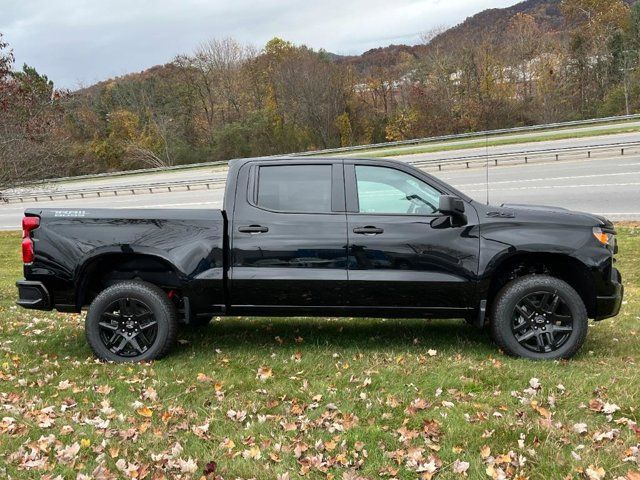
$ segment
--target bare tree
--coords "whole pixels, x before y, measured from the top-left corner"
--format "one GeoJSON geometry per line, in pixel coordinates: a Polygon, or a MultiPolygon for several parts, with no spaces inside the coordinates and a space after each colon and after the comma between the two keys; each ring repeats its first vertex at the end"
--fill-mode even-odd
{"type": "Polygon", "coordinates": [[[416,84],[415,90],[416,94],[413,102],[416,107],[422,111],[422,115],[428,125],[425,134],[437,134],[458,130],[456,117],[460,109],[459,88],[461,75],[460,58],[459,52],[441,44],[437,39],[440,34],[446,31],[446,27],[437,27],[422,35],[422,40],[426,47],[425,52],[417,61],[412,77],[416,84]]]}
{"type": "Polygon", "coordinates": [[[345,111],[345,78],[338,67],[332,64],[318,53],[302,48],[291,52],[281,61],[278,67],[273,73],[273,80],[280,106],[284,115],[289,117],[292,121],[304,127],[313,135],[317,146],[324,148],[339,143],[339,134],[336,124],[337,117],[345,111]]]}
{"type": "Polygon", "coordinates": [[[41,76],[32,68],[25,66],[21,72],[13,72],[14,58],[12,52],[0,36],[0,191],[24,183],[32,183],[61,173],[59,160],[65,151],[67,138],[62,131],[63,112],[60,100],[63,94],[54,90],[53,85],[45,76],[41,76]]]}
{"type": "Polygon", "coordinates": [[[517,13],[510,21],[506,33],[507,46],[505,54],[509,67],[508,75],[511,82],[517,85],[519,96],[526,100],[531,99],[534,93],[533,88],[535,73],[535,64],[542,52],[543,42],[544,37],[533,16],[527,14],[517,13]]]}
{"type": "Polygon", "coordinates": [[[186,86],[196,100],[205,122],[208,138],[219,125],[238,120],[242,117],[246,100],[247,91],[242,73],[243,66],[251,59],[255,57],[256,53],[254,49],[243,45],[232,39],[228,38],[220,40],[215,39],[200,45],[193,55],[184,55],[176,57],[175,62],[181,69],[185,78],[186,86]]]}

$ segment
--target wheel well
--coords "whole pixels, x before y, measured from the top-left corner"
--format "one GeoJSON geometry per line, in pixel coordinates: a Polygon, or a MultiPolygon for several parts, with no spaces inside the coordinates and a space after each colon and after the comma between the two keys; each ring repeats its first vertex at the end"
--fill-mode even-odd
{"type": "Polygon", "coordinates": [[[97,295],[107,287],[120,281],[137,279],[148,282],[166,290],[178,289],[181,285],[179,275],[170,263],[160,258],[151,255],[137,254],[108,254],[91,261],[85,267],[78,285],[78,303],[80,307],[90,304],[97,295]]]}
{"type": "Polygon", "coordinates": [[[511,257],[500,264],[493,274],[488,293],[488,312],[491,307],[492,301],[504,285],[517,278],[531,274],[547,274],[565,281],[574,288],[583,301],[590,318],[595,317],[595,309],[596,289],[591,275],[586,265],[574,258],[560,254],[524,253],[511,257]]]}

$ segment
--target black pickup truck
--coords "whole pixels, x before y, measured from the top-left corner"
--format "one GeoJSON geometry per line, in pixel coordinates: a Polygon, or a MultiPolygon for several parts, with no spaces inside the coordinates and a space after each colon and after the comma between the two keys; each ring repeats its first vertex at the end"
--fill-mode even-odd
{"type": "Polygon", "coordinates": [[[478,327],[488,324],[499,347],[508,354],[535,359],[569,358],[579,350],[587,333],[588,317],[598,320],[617,315],[624,295],[620,274],[613,264],[617,248],[612,222],[598,216],[550,207],[518,205],[489,206],[479,203],[427,173],[399,161],[328,158],[237,159],[230,163],[223,210],[75,209],[28,209],[23,220],[24,279],[17,282],[20,307],[78,313],[87,306],[86,337],[98,358],[114,361],[155,360],[168,352],[175,340],[178,324],[205,325],[213,316],[228,315],[462,318],[478,327]]]}

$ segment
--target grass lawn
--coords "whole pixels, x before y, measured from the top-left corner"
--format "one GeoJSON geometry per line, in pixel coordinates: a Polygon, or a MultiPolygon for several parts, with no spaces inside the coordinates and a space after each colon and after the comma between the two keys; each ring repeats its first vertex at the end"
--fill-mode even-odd
{"type": "Polygon", "coordinates": [[[182,331],[178,346],[168,358],[152,364],[116,365],[95,362],[85,342],[81,316],[20,310],[14,307],[15,281],[21,274],[18,233],[0,233],[0,478],[24,479],[195,478],[315,479],[516,478],[521,479],[640,478],[640,337],[640,227],[622,227],[619,261],[626,287],[626,301],[618,318],[591,325],[585,348],[571,361],[540,363],[506,358],[485,334],[456,321],[234,318],[217,320],[201,332],[182,331]]]}
{"type": "Polygon", "coordinates": [[[587,128],[577,131],[564,131],[560,130],[556,131],[542,132],[537,135],[533,135],[528,137],[508,136],[503,135],[497,136],[490,136],[488,142],[481,139],[462,143],[458,140],[451,144],[443,143],[436,145],[432,145],[426,144],[422,146],[411,145],[404,147],[384,148],[359,151],[352,156],[358,156],[370,158],[396,156],[408,155],[468,149],[519,144],[589,137],[625,133],[629,133],[640,131],[640,127],[636,126],[626,126],[602,130],[596,130],[587,128]]]}

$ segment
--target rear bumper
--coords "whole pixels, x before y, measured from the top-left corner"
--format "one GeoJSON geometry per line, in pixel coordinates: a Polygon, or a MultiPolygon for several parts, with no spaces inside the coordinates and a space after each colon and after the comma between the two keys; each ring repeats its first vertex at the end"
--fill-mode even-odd
{"type": "Polygon", "coordinates": [[[620,310],[624,293],[624,289],[620,272],[614,268],[612,275],[612,282],[615,292],[613,295],[603,296],[597,296],[596,301],[596,320],[600,320],[616,316],[620,310]]]}
{"type": "Polygon", "coordinates": [[[46,287],[41,282],[37,281],[19,280],[16,284],[19,294],[16,302],[19,306],[30,309],[45,310],[49,310],[52,308],[50,295],[46,287]]]}

